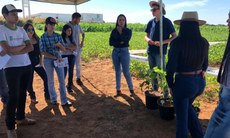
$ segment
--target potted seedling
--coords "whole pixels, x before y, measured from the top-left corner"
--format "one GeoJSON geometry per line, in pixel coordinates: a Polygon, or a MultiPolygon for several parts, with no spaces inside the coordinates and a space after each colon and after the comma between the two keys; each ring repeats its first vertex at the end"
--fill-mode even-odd
{"type": "Polygon", "coordinates": [[[173,98],[169,93],[168,87],[166,79],[166,72],[164,70],[160,69],[157,66],[156,68],[155,66],[154,71],[158,78],[158,84],[159,90],[158,90],[161,94],[162,92],[163,97],[162,97],[159,99],[157,101],[158,106],[161,118],[165,120],[171,120],[175,118],[174,113],[173,98]]]}
{"type": "Polygon", "coordinates": [[[157,100],[161,98],[164,95],[158,91],[153,90],[153,84],[154,86],[153,81],[154,79],[158,78],[158,74],[155,73],[154,69],[148,69],[147,71],[147,75],[145,71],[141,72],[140,75],[143,80],[143,81],[140,85],[141,89],[144,93],[146,98],[145,97],[146,101],[146,107],[149,109],[154,110],[158,109],[158,107],[157,100]]]}

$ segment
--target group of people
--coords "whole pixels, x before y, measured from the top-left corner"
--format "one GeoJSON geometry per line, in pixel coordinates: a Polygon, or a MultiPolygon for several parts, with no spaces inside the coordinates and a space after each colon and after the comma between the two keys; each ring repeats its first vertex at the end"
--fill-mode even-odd
{"type": "MultiPolygon", "coordinates": [[[[32,102],[38,103],[33,87],[33,78],[34,70],[41,77],[44,83],[44,96],[52,105],[57,105],[57,94],[54,85],[54,68],[58,76],[61,106],[72,106],[71,102],[67,100],[66,91],[72,92],[74,66],[76,63],[77,84],[82,85],[80,74],[81,49],[84,41],[84,32],[79,24],[81,15],[77,12],[72,15],[72,20],[63,27],[61,35],[55,32],[56,19],[50,17],[46,18],[44,34],[39,38],[36,33],[33,25],[29,22],[25,24],[23,28],[17,27],[16,24],[18,20],[18,13],[23,11],[15,8],[11,3],[2,7],[2,13],[6,21],[4,25],[0,26],[0,44],[3,49],[0,53],[0,56],[10,55],[9,60],[0,72],[1,97],[3,103],[6,104],[6,118],[7,134],[9,138],[17,137],[15,130],[15,122],[19,125],[31,125],[36,123],[35,119],[30,119],[25,116],[26,91],[28,91],[32,102]],[[68,59],[68,67],[57,67],[53,65],[55,61],[62,62],[64,57],[68,59]],[[68,71],[68,82],[66,86],[65,82],[65,77],[68,71]],[[82,40],[80,40],[80,34],[82,34],[82,40]]],[[[172,21],[164,16],[166,13],[164,4],[157,1],[150,1],[150,5],[152,14],[155,18],[149,21],[145,30],[146,34],[145,39],[148,45],[147,51],[150,70],[157,66],[161,68],[160,61],[160,46],[163,45],[163,68],[167,74],[166,78],[169,87],[169,91],[173,97],[173,101],[176,115],[176,138],[188,138],[188,130],[193,138],[213,138],[220,137],[225,138],[229,137],[228,130],[230,126],[229,121],[229,90],[229,63],[230,37],[228,40],[218,77],[218,81],[221,85],[220,94],[220,101],[218,106],[214,112],[204,136],[200,122],[192,106],[194,99],[203,93],[205,86],[205,72],[208,66],[208,54],[209,44],[207,40],[201,35],[199,26],[207,23],[203,20],[199,20],[197,12],[184,12],[181,19],[174,21],[174,24],[180,25],[179,33],[177,37],[172,21]],[[160,19],[163,23],[163,43],[160,42],[160,19]],[[168,54],[168,61],[165,67],[165,59],[169,42],[170,46],[168,54]],[[162,8],[163,17],[161,19],[160,5],[162,8]]],[[[116,79],[116,93],[115,97],[121,96],[121,73],[123,72],[129,88],[130,96],[134,96],[134,90],[129,68],[130,63],[129,42],[133,33],[127,26],[127,21],[125,15],[121,14],[117,17],[116,26],[112,31],[109,40],[109,44],[113,46],[112,57],[116,79]]],[[[154,80],[153,90],[158,91],[158,80],[154,80]]],[[[230,14],[229,12],[228,25],[230,29],[230,14]]]]}
{"type": "Polygon", "coordinates": [[[80,77],[81,57],[81,50],[83,46],[84,38],[84,32],[79,24],[81,16],[78,12],[72,13],[72,20],[63,27],[61,35],[55,32],[55,26],[57,23],[53,17],[46,18],[45,25],[44,34],[39,38],[35,31],[33,24],[31,22],[27,22],[23,27],[19,27],[16,25],[18,21],[18,13],[23,11],[20,9],[16,9],[14,5],[9,4],[2,7],[2,14],[5,19],[5,24],[0,27],[0,45],[1,47],[0,56],[7,60],[9,60],[3,66],[0,71],[0,77],[1,99],[6,109],[6,115],[5,119],[7,128],[7,135],[9,138],[13,138],[17,137],[15,130],[15,123],[18,125],[32,125],[36,123],[36,120],[25,117],[25,107],[27,91],[29,93],[32,103],[38,103],[33,87],[33,81],[34,71],[42,78],[44,85],[44,96],[46,100],[50,100],[50,104],[56,105],[58,104],[57,99],[57,94],[54,86],[54,70],[56,71],[59,83],[60,99],[62,106],[72,106],[71,102],[67,100],[66,90],[70,93],[72,92],[74,67],[76,64],[76,81],[78,85],[83,85],[80,77]],[[67,58],[68,64],[67,66],[55,66],[55,62],[62,63],[64,58],[67,58]],[[65,78],[68,71],[68,82],[66,86],[65,82],[65,78]],[[80,34],[82,34],[82,39],[80,42],[80,34]],[[5,58],[6,56],[11,58],[5,58]]]}
{"type": "MultiPolygon", "coordinates": [[[[230,119],[229,104],[230,95],[229,90],[229,60],[230,60],[229,51],[230,42],[229,38],[221,65],[218,77],[218,81],[221,85],[220,92],[220,101],[218,106],[214,112],[207,129],[206,133],[204,134],[200,123],[192,104],[197,97],[203,93],[206,84],[205,75],[208,65],[208,59],[209,43],[201,34],[199,27],[207,22],[203,20],[199,20],[197,11],[188,12],[184,12],[181,19],[174,21],[174,24],[180,25],[179,34],[177,35],[171,21],[164,16],[166,12],[164,3],[157,1],[150,1],[150,5],[152,14],[155,17],[149,21],[145,30],[146,34],[145,39],[148,44],[147,52],[150,70],[157,66],[157,67],[161,68],[161,63],[160,46],[163,45],[163,68],[166,72],[166,78],[170,92],[173,97],[173,102],[176,115],[176,138],[188,138],[188,130],[193,138],[215,138],[217,137],[226,138],[230,137],[228,130],[230,128],[229,117],[230,119]],[[161,17],[160,6],[162,6],[163,40],[162,45],[160,41],[160,21],[161,17]],[[168,61],[165,67],[165,56],[167,53],[167,47],[170,42],[170,48],[168,54],[168,61]]],[[[129,68],[130,56],[128,51],[129,43],[132,34],[131,30],[126,27],[126,17],[122,14],[117,17],[116,27],[112,32],[110,36],[110,45],[114,47],[112,54],[112,58],[115,70],[117,95],[116,93],[115,97],[122,95],[121,94],[120,88],[121,68],[123,72],[132,96],[134,94],[131,76],[130,75],[129,68]]],[[[153,79],[153,91],[158,91],[158,79],[153,79]]],[[[227,21],[230,29],[230,12],[229,14],[229,18],[227,21]]]]}
{"type": "MultiPolygon", "coordinates": [[[[205,134],[204,134],[200,123],[192,104],[197,97],[203,93],[206,84],[205,79],[205,75],[208,65],[208,58],[209,44],[207,40],[201,35],[199,27],[207,22],[203,20],[199,20],[197,12],[191,11],[193,12],[184,12],[181,19],[174,21],[174,24],[180,25],[179,34],[177,36],[170,20],[162,16],[163,28],[163,65],[165,65],[165,55],[167,52],[167,45],[170,41],[170,48],[168,54],[168,63],[163,68],[166,72],[166,78],[169,88],[169,90],[173,98],[173,102],[176,115],[176,138],[187,138],[189,132],[193,138],[214,138],[218,137],[223,138],[229,138],[230,136],[229,132],[230,126],[229,120],[230,114],[229,101],[230,97],[229,82],[229,67],[228,63],[230,59],[229,55],[230,37],[228,40],[223,59],[221,63],[220,70],[218,76],[218,81],[221,85],[219,97],[219,103],[212,116],[205,134]]],[[[160,50],[159,33],[160,6],[162,6],[162,12],[164,16],[166,13],[164,4],[157,1],[151,1],[150,3],[151,10],[155,18],[147,24],[145,40],[148,42],[148,50],[147,50],[150,69],[156,66],[161,67],[159,53],[160,50]]],[[[153,90],[157,90],[157,80],[154,80],[154,85],[153,90]]],[[[230,11],[229,13],[229,17],[227,21],[230,30],[230,11]]]]}

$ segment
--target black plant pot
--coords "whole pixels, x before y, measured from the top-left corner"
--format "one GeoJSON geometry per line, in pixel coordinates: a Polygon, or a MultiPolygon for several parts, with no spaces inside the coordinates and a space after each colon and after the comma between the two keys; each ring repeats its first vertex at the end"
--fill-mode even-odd
{"type": "Polygon", "coordinates": [[[163,104],[162,105],[161,100],[166,100],[164,99],[159,99],[157,102],[160,114],[160,117],[164,120],[173,120],[175,117],[175,115],[173,103],[169,104],[163,104]]]}
{"type": "Polygon", "coordinates": [[[157,100],[161,98],[160,97],[150,93],[149,91],[145,91],[146,103],[146,108],[151,110],[155,110],[159,108],[158,107],[157,100]]]}

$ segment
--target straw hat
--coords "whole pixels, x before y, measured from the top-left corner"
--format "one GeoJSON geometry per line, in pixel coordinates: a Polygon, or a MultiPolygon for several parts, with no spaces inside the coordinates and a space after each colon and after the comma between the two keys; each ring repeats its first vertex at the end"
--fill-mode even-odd
{"type": "Polygon", "coordinates": [[[174,23],[178,25],[181,25],[179,24],[183,21],[194,21],[199,23],[199,25],[202,25],[206,23],[207,22],[203,20],[199,20],[198,15],[199,14],[195,11],[187,11],[185,12],[184,12],[181,19],[179,20],[175,20],[174,23]]]}
{"type": "MultiPolygon", "coordinates": [[[[157,1],[150,1],[149,4],[152,9],[154,5],[159,5],[160,7],[160,3],[159,0],[155,0],[157,1]]],[[[165,16],[166,13],[165,8],[165,4],[163,2],[161,4],[163,9],[163,13],[165,16]]]]}
{"type": "MultiPolygon", "coordinates": [[[[160,7],[160,3],[159,0],[155,0],[157,1],[150,1],[149,4],[152,9],[153,5],[159,5],[160,7]]],[[[162,1],[162,7],[165,8],[165,5],[162,1]]]]}

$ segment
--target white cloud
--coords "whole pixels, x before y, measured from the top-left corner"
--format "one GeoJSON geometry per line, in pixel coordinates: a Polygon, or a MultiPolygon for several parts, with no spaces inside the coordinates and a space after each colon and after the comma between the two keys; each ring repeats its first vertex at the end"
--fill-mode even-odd
{"type": "Polygon", "coordinates": [[[205,5],[208,1],[209,0],[194,0],[190,1],[185,1],[178,3],[170,5],[169,5],[165,8],[168,10],[173,10],[177,9],[177,10],[181,8],[189,7],[193,7],[198,6],[200,7],[205,5]]]}

